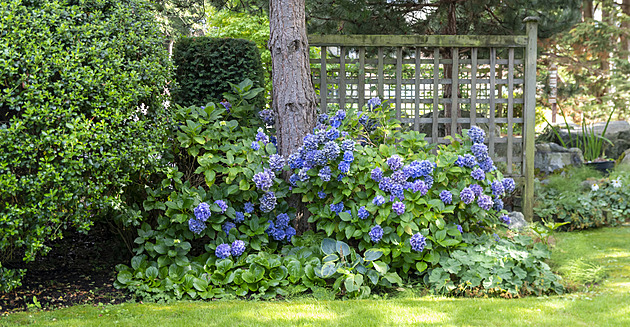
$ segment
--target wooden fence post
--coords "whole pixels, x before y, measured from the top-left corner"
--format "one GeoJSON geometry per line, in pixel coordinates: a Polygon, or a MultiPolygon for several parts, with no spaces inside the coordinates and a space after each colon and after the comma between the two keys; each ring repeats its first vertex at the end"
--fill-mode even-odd
{"type": "Polygon", "coordinates": [[[527,17],[524,21],[526,24],[527,44],[525,58],[524,87],[524,141],[525,145],[524,172],[525,180],[523,200],[523,208],[525,219],[531,222],[533,218],[534,188],[535,126],[536,90],[536,69],[537,47],[537,29],[538,17],[527,17]]]}

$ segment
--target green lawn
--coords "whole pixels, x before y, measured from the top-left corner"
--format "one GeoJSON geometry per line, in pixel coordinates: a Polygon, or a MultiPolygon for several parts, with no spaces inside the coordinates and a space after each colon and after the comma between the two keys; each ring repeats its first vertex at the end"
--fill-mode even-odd
{"type": "Polygon", "coordinates": [[[447,298],[430,296],[420,297],[409,295],[387,300],[319,301],[310,299],[275,302],[251,301],[181,302],[166,305],[133,303],[102,307],[81,306],[48,312],[27,312],[13,314],[0,318],[0,327],[27,324],[49,326],[288,326],[407,326],[412,325],[435,326],[630,326],[630,227],[623,227],[557,234],[552,266],[567,273],[569,278],[580,280],[590,277],[605,277],[597,286],[576,286],[578,291],[566,295],[512,300],[447,298]],[[588,273],[577,273],[573,270],[584,270],[588,273]]]}

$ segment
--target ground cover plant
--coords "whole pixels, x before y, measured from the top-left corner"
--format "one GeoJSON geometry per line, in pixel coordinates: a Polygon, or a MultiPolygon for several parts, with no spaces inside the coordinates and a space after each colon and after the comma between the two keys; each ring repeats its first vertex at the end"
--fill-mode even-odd
{"type": "Polygon", "coordinates": [[[129,265],[119,265],[116,286],[128,290],[143,300],[201,299],[246,297],[270,299],[287,295],[328,290],[343,298],[364,298],[375,292],[383,292],[410,282],[429,287],[434,293],[478,295],[493,294],[514,297],[530,294],[560,293],[564,290],[543,260],[549,256],[548,249],[523,235],[513,239],[502,239],[495,233],[510,223],[501,199],[515,189],[514,180],[502,176],[488,155],[482,129],[475,127],[451,143],[434,148],[418,132],[402,132],[391,111],[376,98],[372,99],[363,111],[343,110],[320,115],[316,130],[304,137],[303,146],[295,153],[283,156],[276,153],[272,126],[274,118],[268,110],[260,111],[258,128],[238,118],[252,107],[248,102],[259,90],[246,81],[232,87],[235,93],[230,106],[209,103],[202,107],[175,107],[171,140],[175,141],[170,151],[161,156],[165,161],[163,180],[159,187],[148,189],[148,200],[143,204],[149,218],[138,231],[134,258],[129,265]],[[293,226],[297,212],[287,203],[291,195],[298,195],[309,211],[312,230],[299,236],[293,226]],[[468,258],[468,249],[478,249],[479,255],[468,258]]]}
{"type": "Polygon", "coordinates": [[[630,190],[627,186],[630,181],[630,168],[626,166],[619,166],[605,178],[601,173],[586,167],[570,168],[559,174],[549,176],[545,181],[536,183],[536,200],[534,211],[536,215],[548,220],[566,224],[560,229],[575,230],[606,226],[615,226],[625,222],[630,215],[630,190]]]}
{"type": "MultiPolygon", "coordinates": [[[[630,301],[630,245],[627,241],[630,236],[630,227],[616,227],[557,233],[550,263],[555,269],[563,270],[577,260],[602,268],[606,274],[604,279],[595,284],[582,284],[575,288],[575,292],[554,296],[526,297],[518,299],[486,298],[459,298],[430,295],[419,295],[413,291],[413,285],[406,285],[386,296],[360,300],[333,301],[334,295],[330,292],[314,293],[308,296],[279,301],[262,301],[226,300],[209,302],[195,301],[184,301],[165,304],[141,303],[127,303],[120,305],[95,304],[52,311],[33,310],[0,317],[0,325],[93,326],[108,326],[113,324],[129,326],[158,324],[162,326],[196,325],[283,326],[399,326],[422,325],[457,326],[566,326],[585,325],[618,326],[630,325],[630,310],[627,305],[630,301]]],[[[564,279],[569,285],[574,282],[569,275],[563,275],[564,279]]]]}

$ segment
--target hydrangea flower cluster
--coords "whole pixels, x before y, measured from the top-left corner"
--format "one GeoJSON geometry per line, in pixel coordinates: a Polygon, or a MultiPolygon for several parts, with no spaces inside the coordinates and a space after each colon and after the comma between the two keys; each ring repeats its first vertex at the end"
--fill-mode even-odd
{"type": "Polygon", "coordinates": [[[254,210],[254,205],[250,202],[246,202],[244,205],[244,209],[245,213],[251,214],[254,210]]]}
{"type": "Polygon", "coordinates": [[[452,203],[452,194],[451,192],[447,190],[443,190],[439,195],[442,202],[446,204],[448,204],[452,203]]]}
{"type": "Polygon", "coordinates": [[[405,210],[405,204],[399,201],[398,201],[394,203],[393,202],[392,208],[395,213],[396,211],[396,214],[400,215],[404,214],[405,210]]]}
{"type": "Polygon", "coordinates": [[[245,217],[243,212],[236,211],[235,214],[234,222],[237,223],[242,223],[244,221],[245,217]]]}
{"type": "Polygon", "coordinates": [[[281,171],[285,164],[285,159],[280,155],[276,154],[272,154],[269,158],[269,163],[270,169],[274,170],[275,171],[281,171]]]}
{"type": "Polygon", "coordinates": [[[260,208],[262,212],[267,213],[272,211],[275,207],[277,203],[276,197],[274,192],[267,192],[261,197],[260,204],[260,208]]]}
{"type": "Polygon", "coordinates": [[[221,212],[222,214],[226,212],[228,208],[228,207],[227,203],[223,200],[216,200],[215,202],[221,210],[221,212]]]}
{"type": "Polygon", "coordinates": [[[261,111],[260,111],[258,115],[263,121],[266,125],[274,125],[275,121],[273,111],[272,111],[269,109],[265,109],[261,111]]]}
{"type": "Polygon", "coordinates": [[[215,255],[220,259],[224,259],[228,258],[231,254],[231,248],[229,244],[223,243],[219,245],[218,245],[216,249],[215,250],[215,255]]]}
{"type": "Polygon", "coordinates": [[[290,217],[285,213],[281,213],[276,217],[276,221],[269,220],[269,226],[266,231],[268,235],[277,241],[281,241],[286,240],[288,243],[296,233],[296,231],[293,227],[289,226],[290,221],[290,217]]]}
{"type": "Polygon", "coordinates": [[[227,234],[225,235],[229,235],[229,233],[231,229],[236,227],[237,226],[233,223],[228,221],[222,226],[222,230],[227,234]]]}
{"type": "Polygon", "coordinates": [[[414,251],[421,252],[423,251],[426,245],[426,238],[421,234],[419,233],[415,233],[410,239],[410,243],[411,247],[414,251]]]}
{"type": "Polygon", "coordinates": [[[360,219],[364,219],[363,220],[368,218],[370,214],[365,207],[366,206],[363,206],[359,208],[357,215],[360,219]]]}
{"type": "Polygon", "coordinates": [[[382,239],[383,235],[383,230],[381,226],[380,225],[376,225],[374,226],[373,226],[368,234],[370,237],[372,242],[377,243],[382,239]]]}
{"type": "Polygon", "coordinates": [[[370,99],[367,101],[368,108],[371,110],[375,108],[380,106],[382,103],[380,98],[379,97],[375,97],[370,99]]]}
{"type": "Polygon", "coordinates": [[[245,244],[245,242],[241,240],[236,240],[232,243],[231,248],[231,255],[234,257],[238,257],[243,254],[246,249],[245,244]]]}
{"type": "Polygon", "coordinates": [[[503,214],[500,216],[500,220],[506,224],[508,225],[511,224],[511,220],[510,217],[504,214],[503,214]]]}
{"type": "Polygon", "coordinates": [[[196,218],[196,219],[202,222],[206,222],[209,217],[211,216],[211,212],[210,207],[207,203],[203,202],[202,201],[193,211],[196,218]]]}
{"type": "Polygon", "coordinates": [[[271,187],[272,185],[273,187],[273,180],[275,176],[275,174],[272,170],[268,169],[266,169],[262,172],[257,173],[253,177],[253,182],[255,183],[256,187],[260,189],[265,192],[268,192],[271,187]]]}

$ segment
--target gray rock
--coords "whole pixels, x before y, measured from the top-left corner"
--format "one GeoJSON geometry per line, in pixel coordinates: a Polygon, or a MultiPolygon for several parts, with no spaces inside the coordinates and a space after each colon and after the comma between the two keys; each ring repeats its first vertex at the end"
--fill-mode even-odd
{"type": "Polygon", "coordinates": [[[515,211],[514,212],[510,212],[508,215],[511,221],[508,227],[512,230],[522,230],[527,227],[529,225],[524,216],[521,212],[515,211]]]}
{"type": "Polygon", "coordinates": [[[541,144],[536,144],[536,151],[534,161],[534,167],[545,173],[550,173],[554,171],[570,165],[581,166],[584,162],[581,150],[576,148],[572,148],[568,149],[560,146],[554,143],[543,143],[541,144]]]}
{"type": "Polygon", "coordinates": [[[630,149],[629,149],[624,152],[624,156],[622,160],[621,160],[619,164],[622,165],[630,165],[630,149]]]}

